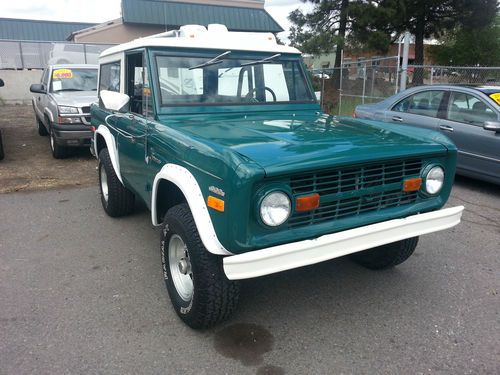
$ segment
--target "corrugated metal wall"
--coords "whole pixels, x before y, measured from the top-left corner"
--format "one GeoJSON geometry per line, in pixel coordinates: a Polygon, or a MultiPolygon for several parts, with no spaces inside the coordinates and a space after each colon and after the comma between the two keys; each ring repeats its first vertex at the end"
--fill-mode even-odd
{"type": "Polygon", "coordinates": [[[217,23],[225,24],[230,30],[247,31],[274,32],[284,31],[275,20],[263,9],[210,5],[187,3],[144,0],[122,0],[122,9],[124,22],[173,26],[189,24],[198,24],[207,26],[208,24],[217,23]]]}
{"type": "Polygon", "coordinates": [[[0,18],[0,39],[7,40],[41,41],[65,41],[66,39],[72,32],[93,26],[95,24],[85,23],[59,22],[51,21],[25,20],[20,19],[0,18]]]}

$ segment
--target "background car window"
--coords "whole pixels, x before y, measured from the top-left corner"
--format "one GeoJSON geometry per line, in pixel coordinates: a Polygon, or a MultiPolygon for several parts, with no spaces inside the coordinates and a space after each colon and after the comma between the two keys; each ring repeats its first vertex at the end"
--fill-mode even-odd
{"type": "Polygon", "coordinates": [[[120,73],[121,69],[120,66],[120,62],[116,62],[112,63],[106,64],[101,65],[100,80],[99,87],[99,91],[104,90],[112,91],[116,92],[120,92],[120,73]]]}
{"type": "Polygon", "coordinates": [[[496,121],[497,117],[493,110],[477,97],[468,94],[457,92],[452,92],[450,99],[447,116],[448,120],[471,124],[472,125],[483,126],[485,121],[496,121]]]}
{"type": "Polygon", "coordinates": [[[444,91],[436,90],[426,91],[417,93],[406,98],[395,105],[391,110],[398,112],[404,112],[427,116],[433,117],[437,117],[439,112],[440,105],[442,101],[444,95],[444,91]]]}

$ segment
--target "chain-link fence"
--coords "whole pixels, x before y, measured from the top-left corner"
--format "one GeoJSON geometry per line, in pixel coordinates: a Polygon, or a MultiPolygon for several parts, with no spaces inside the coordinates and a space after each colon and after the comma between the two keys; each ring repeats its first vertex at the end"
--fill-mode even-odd
{"type": "MultiPolygon", "coordinates": [[[[323,110],[329,113],[337,115],[351,115],[357,105],[376,102],[380,101],[400,91],[402,73],[398,57],[366,60],[360,59],[354,62],[344,58],[342,68],[311,70],[315,91],[320,99],[323,110]]],[[[500,67],[460,67],[420,65],[408,65],[406,88],[421,85],[445,84],[454,85],[500,85],[500,67]]]]}
{"type": "Polygon", "coordinates": [[[42,69],[51,64],[64,64],[68,63],[81,64],[97,64],[100,53],[104,50],[112,46],[108,44],[86,44],[72,43],[38,42],[10,41],[0,41],[0,69],[42,69]]]}
{"type": "Polygon", "coordinates": [[[398,57],[386,57],[388,58],[368,59],[359,59],[353,63],[350,59],[344,59],[340,68],[317,70],[311,71],[315,88],[321,98],[322,107],[326,111],[333,114],[344,115],[350,115],[358,104],[370,103],[379,101],[396,93],[398,88],[399,76],[398,61],[398,57]]]}
{"type": "Polygon", "coordinates": [[[418,65],[409,65],[407,70],[408,74],[408,80],[407,87],[417,86],[423,84],[427,85],[438,84],[456,84],[479,85],[500,85],[500,67],[464,67],[442,66],[418,65]]]}

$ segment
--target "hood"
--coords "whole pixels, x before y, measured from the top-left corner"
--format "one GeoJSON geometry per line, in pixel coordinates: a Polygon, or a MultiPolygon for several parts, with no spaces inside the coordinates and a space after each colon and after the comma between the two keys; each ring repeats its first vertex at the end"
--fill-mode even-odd
{"type": "Polygon", "coordinates": [[[244,116],[227,115],[216,118],[212,116],[199,116],[174,120],[177,124],[170,124],[185,132],[206,142],[215,143],[229,148],[260,165],[270,175],[285,173],[291,169],[301,171],[354,163],[385,159],[426,155],[446,152],[447,148],[427,131],[411,127],[395,127],[391,124],[379,122],[346,118],[339,118],[318,114],[303,115],[275,114],[267,113],[266,115],[244,116]]]}
{"type": "Polygon", "coordinates": [[[98,100],[97,95],[97,91],[64,91],[51,94],[55,100],[58,105],[70,106],[75,107],[80,107],[89,106],[98,100]]]}

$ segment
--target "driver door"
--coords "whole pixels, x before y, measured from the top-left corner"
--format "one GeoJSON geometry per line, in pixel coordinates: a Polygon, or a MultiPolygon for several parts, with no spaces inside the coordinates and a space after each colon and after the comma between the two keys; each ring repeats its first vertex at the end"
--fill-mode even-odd
{"type": "Polygon", "coordinates": [[[151,98],[149,94],[149,86],[147,82],[147,77],[144,51],[127,54],[125,62],[125,93],[130,97],[129,108],[129,112],[121,116],[117,117],[117,127],[122,131],[118,139],[118,145],[120,157],[120,167],[122,172],[122,176],[135,192],[144,197],[146,187],[147,175],[147,148],[148,118],[151,114],[150,108],[151,104],[151,98]]]}

